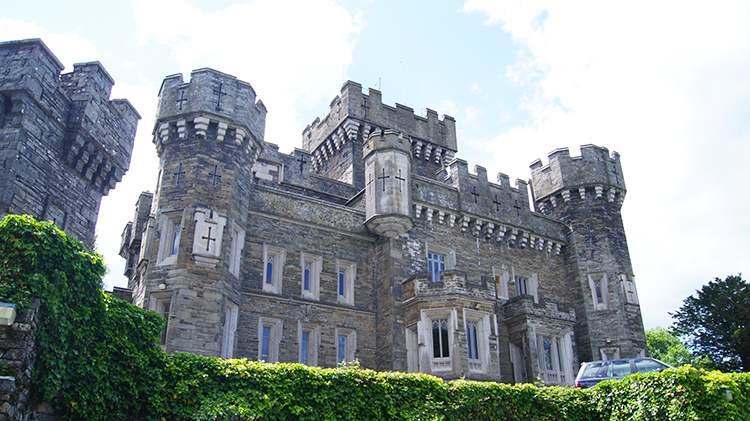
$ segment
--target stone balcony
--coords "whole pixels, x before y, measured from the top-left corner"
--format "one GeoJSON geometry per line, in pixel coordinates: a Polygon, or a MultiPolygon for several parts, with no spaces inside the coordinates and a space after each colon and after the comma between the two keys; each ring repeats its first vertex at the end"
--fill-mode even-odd
{"type": "Polygon", "coordinates": [[[528,316],[554,319],[572,322],[576,322],[575,310],[562,303],[547,299],[540,299],[539,303],[534,303],[534,297],[530,295],[522,295],[511,298],[504,305],[504,318],[508,320],[523,316],[528,316]]]}
{"type": "Polygon", "coordinates": [[[440,282],[433,282],[429,273],[424,272],[415,274],[402,282],[402,287],[405,301],[415,298],[451,295],[460,295],[476,299],[485,300],[496,300],[496,285],[491,278],[484,278],[478,282],[474,282],[467,280],[467,276],[465,272],[454,270],[447,270],[440,273],[440,282]]]}

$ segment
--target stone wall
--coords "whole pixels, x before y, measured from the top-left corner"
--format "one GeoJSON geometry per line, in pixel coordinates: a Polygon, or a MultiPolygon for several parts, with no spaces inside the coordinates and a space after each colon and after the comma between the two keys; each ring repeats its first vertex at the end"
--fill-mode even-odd
{"type": "Polygon", "coordinates": [[[31,394],[31,373],[35,366],[37,359],[35,344],[36,340],[37,325],[41,322],[40,302],[37,298],[33,303],[31,308],[17,315],[15,322],[10,326],[0,326],[0,368],[2,372],[0,376],[0,421],[24,421],[28,420],[51,421],[57,419],[52,408],[47,404],[33,402],[31,394]]]}

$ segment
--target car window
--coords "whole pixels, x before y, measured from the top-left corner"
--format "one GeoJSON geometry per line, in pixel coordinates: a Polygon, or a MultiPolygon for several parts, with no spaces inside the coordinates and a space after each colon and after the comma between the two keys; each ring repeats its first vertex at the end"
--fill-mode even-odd
{"type": "Polygon", "coordinates": [[[609,376],[614,377],[624,377],[631,374],[630,362],[626,360],[627,361],[614,361],[612,362],[608,371],[609,376]]]}
{"type": "Polygon", "coordinates": [[[635,360],[636,369],[638,373],[644,373],[657,372],[665,369],[669,367],[656,361],[647,359],[635,360]]]}
{"type": "Polygon", "coordinates": [[[597,373],[602,366],[603,366],[604,362],[597,362],[595,363],[587,364],[584,369],[583,373],[580,378],[583,379],[592,378],[596,377],[597,373]]]}

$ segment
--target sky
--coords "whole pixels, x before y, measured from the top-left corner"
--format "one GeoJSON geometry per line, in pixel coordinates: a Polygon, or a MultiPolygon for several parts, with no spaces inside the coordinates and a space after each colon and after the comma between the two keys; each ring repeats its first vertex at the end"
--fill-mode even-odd
{"type": "Polygon", "coordinates": [[[230,1],[226,0],[34,1],[4,3],[0,17],[0,41],[40,37],[71,72],[73,63],[100,61],[116,81],[111,98],[127,98],[141,115],[130,170],[102,202],[97,228],[97,247],[109,268],[104,287],[125,286],[124,260],[118,256],[121,231],[132,218],[139,192],[154,189],[159,165],[152,139],[158,90],[165,76],[181,72],[188,81],[191,70],[209,66],[251,83],[268,110],[265,139],[287,153],[301,146],[301,134],[306,125],[328,112],[330,102],[347,79],[381,90],[384,104],[402,103],[422,115],[426,107],[457,118],[458,157],[487,169],[489,174],[504,173],[525,180],[530,177],[529,164],[557,148],[568,147],[573,155],[580,155],[579,145],[594,144],[619,152],[628,191],[622,211],[645,327],[668,326],[683,300],[714,278],[750,272],[750,193],[747,160],[750,155],[750,1],[632,1],[624,2],[572,1],[280,0],[230,1]]]}

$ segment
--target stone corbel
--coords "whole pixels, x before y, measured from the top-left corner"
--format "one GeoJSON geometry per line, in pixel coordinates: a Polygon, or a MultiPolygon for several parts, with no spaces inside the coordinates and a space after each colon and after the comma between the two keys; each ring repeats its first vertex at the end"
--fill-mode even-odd
{"type": "Polygon", "coordinates": [[[604,189],[603,186],[595,186],[596,198],[602,198],[604,189]]]}
{"type": "Polygon", "coordinates": [[[199,116],[200,117],[196,117],[193,121],[195,126],[196,134],[198,136],[206,137],[206,132],[210,121],[207,117],[199,116]]]}
{"type": "Polygon", "coordinates": [[[421,204],[415,204],[415,218],[417,219],[421,218],[421,214],[423,207],[421,204]]]}
{"type": "Polygon", "coordinates": [[[464,233],[465,232],[467,231],[469,227],[469,223],[471,219],[471,218],[465,215],[463,215],[460,220],[461,229],[464,233]]]}
{"type": "Polygon", "coordinates": [[[473,235],[478,236],[479,236],[480,233],[482,229],[483,222],[482,220],[477,218],[473,222],[473,235]]]}
{"type": "Polygon", "coordinates": [[[585,200],[586,198],[586,189],[583,187],[582,187],[578,189],[578,190],[581,200],[585,200]]]}
{"type": "Polygon", "coordinates": [[[502,241],[505,237],[505,236],[507,229],[505,226],[500,225],[498,228],[497,233],[497,237],[496,237],[498,242],[502,241]]]}
{"type": "Polygon", "coordinates": [[[228,124],[220,121],[218,124],[217,129],[217,142],[223,142],[228,126],[228,124]]]}
{"type": "Polygon", "coordinates": [[[491,238],[493,234],[495,225],[493,223],[489,222],[484,227],[484,233],[486,238],[491,238]]]}
{"type": "Polygon", "coordinates": [[[169,124],[167,123],[162,123],[159,127],[159,139],[161,143],[166,143],[168,142],[169,134],[169,124]]]}
{"type": "Polygon", "coordinates": [[[565,202],[569,202],[571,199],[571,197],[570,190],[562,190],[562,196],[565,202]]]}
{"type": "Polygon", "coordinates": [[[528,242],[529,238],[529,234],[526,232],[522,232],[522,236],[520,246],[521,248],[525,248],[528,242]]]}
{"type": "Polygon", "coordinates": [[[421,154],[421,151],[423,144],[421,141],[417,140],[414,143],[413,150],[414,148],[414,156],[417,158],[419,158],[421,154]]]}
{"type": "Polygon", "coordinates": [[[359,127],[359,123],[355,120],[351,119],[347,119],[343,126],[346,134],[349,140],[352,141],[356,140],[359,127]]]}

